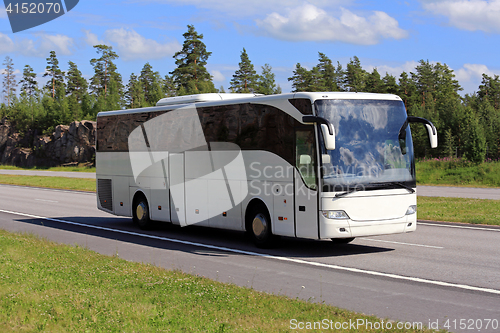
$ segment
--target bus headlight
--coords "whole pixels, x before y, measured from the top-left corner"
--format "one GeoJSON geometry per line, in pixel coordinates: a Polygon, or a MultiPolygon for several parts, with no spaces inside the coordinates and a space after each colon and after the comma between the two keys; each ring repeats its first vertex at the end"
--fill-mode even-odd
{"type": "Polygon", "coordinates": [[[406,215],[411,215],[416,213],[417,211],[417,206],[415,205],[410,205],[407,210],[406,213],[406,215]]]}
{"type": "Polygon", "coordinates": [[[341,210],[334,210],[332,211],[322,211],[322,213],[325,218],[332,219],[349,219],[349,217],[345,211],[341,210]]]}

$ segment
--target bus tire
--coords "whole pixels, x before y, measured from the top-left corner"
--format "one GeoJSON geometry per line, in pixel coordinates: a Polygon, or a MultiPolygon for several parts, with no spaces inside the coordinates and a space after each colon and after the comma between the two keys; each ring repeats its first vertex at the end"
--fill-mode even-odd
{"type": "Polygon", "coordinates": [[[272,234],[271,219],[268,211],[263,204],[255,205],[251,210],[247,220],[247,230],[252,240],[257,247],[262,248],[268,248],[272,246],[275,240],[275,236],[272,234]]]}
{"type": "Polygon", "coordinates": [[[347,244],[351,242],[356,238],[353,237],[351,238],[333,238],[331,239],[334,244],[347,244]]]}
{"type": "Polygon", "coordinates": [[[143,195],[139,195],[134,201],[132,213],[133,213],[133,219],[134,223],[138,225],[140,229],[144,230],[148,229],[151,225],[151,221],[149,215],[149,208],[147,200],[143,195]]]}

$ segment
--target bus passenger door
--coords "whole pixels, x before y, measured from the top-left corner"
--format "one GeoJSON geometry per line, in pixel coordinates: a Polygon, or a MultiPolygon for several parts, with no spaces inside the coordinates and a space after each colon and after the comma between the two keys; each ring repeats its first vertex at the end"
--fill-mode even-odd
{"type": "Polygon", "coordinates": [[[316,168],[316,151],[315,144],[314,127],[310,126],[306,128],[296,130],[296,143],[295,152],[296,168],[294,174],[295,210],[295,229],[296,237],[315,239],[319,239],[318,220],[318,198],[316,168]]]}
{"type": "Polygon", "coordinates": [[[182,153],[169,154],[169,175],[170,201],[171,223],[183,226],[186,226],[185,209],[185,190],[184,186],[185,182],[184,167],[184,154],[182,153]]]}

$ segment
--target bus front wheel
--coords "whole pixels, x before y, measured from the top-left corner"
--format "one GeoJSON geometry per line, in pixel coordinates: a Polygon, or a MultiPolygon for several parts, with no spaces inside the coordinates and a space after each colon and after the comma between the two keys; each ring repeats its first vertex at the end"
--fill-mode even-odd
{"type": "Polygon", "coordinates": [[[247,229],[255,245],[260,248],[268,248],[272,245],[275,238],[271,230],[271,220],[268,212],[265,208],[259,205],[252,209],[251,213],[247,222],[247,229]]]}
{"type": "Polygon", "coordinates": [[[151,221],[149,217],[149,209],[147,201],[143,196],[139,196],[134,202],[133,209],[133,220],[142,230],[149,228],[151,224],[151,221]]]}

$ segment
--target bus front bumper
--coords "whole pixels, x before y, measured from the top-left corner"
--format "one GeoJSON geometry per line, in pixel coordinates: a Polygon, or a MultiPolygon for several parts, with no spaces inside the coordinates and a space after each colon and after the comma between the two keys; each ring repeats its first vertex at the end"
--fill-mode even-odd
{"type": "Polygon", "coordinates": [[[416,230],[417,219],[416,214],[406,215],[400,218],[385,220],[363,221],[355,221],[348,219],[338,220],[326,218],[320,213],[320,239],[339,238],[344,238],[359,237],[383,235],[412,232],[416,230]]]}

